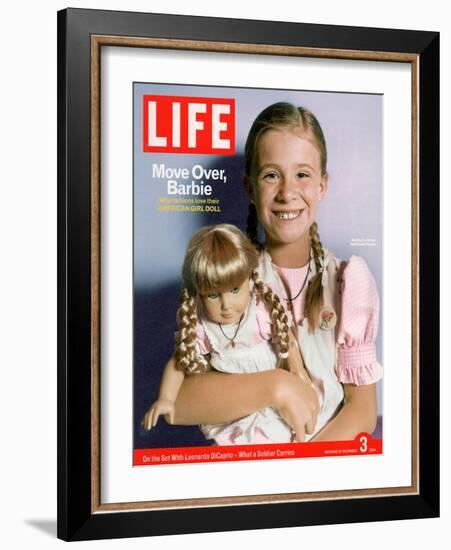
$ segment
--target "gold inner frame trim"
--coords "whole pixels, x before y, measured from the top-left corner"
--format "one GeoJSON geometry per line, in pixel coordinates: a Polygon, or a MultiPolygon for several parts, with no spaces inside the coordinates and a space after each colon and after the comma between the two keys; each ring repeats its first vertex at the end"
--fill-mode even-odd
{"type": "Polygon", "coordinates": [[[340,499],[415,495],[419,493],[419,281],[419,55],[406,53],[332,49],[256,44],[131,37],[104,35],[91,35],[91,238],[91,454],[91,513],[96,513],[193,508],[219,506],[336,500],[340,499]],[[238,496],[105,504],[101,504],[100,493],[100,211],[101,189],[100,158],[101,151],[100,134],[100,84],[101,78],[100,55],[102,46],[115,46],[234,53],[341,59],[363,60],[410,63],[412,78],[411,92],[412,106],[411,120],[412,124],[411,149],[412,153],[412,190],[411,195],[412,217],[411,229],[412,233],[412,386],[411,390],[412,404],[412,478],[410,486],[336,491],[238,496]]]}

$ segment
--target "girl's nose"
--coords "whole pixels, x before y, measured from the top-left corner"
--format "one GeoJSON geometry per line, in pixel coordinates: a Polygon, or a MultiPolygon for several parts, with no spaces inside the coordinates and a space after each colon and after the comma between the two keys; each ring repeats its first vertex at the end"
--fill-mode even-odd
{"type": "Polygon", "coordinates": [[[293,199],[295,195],[296,191],[296,185],[294,179],[295,178],[285,177],[281,178],[277,195],[277,199],[282,202],[287,202],[293,199]]]}

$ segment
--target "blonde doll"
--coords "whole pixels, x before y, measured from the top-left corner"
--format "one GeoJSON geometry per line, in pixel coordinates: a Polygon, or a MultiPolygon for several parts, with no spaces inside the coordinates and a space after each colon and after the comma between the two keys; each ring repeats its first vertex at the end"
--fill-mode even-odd
{"type": "MultiPolygon", "coordinates": [[[[179,330],[176,337],[175,363],[168,363],[163,375],[158,400],[150,407],[143,420],[144,427],[150,429],[155,426],[160,415],[167,415],[169,422],[173,423],[177,395],[185,376],[203,373],[211,369],[225,373],[251,373],[269,370],[277,367],[286,369],[300,376],[308,384],[310,380],[304,369],[299,348],[289,329],[287,315],[277,295],[260,279],[256,269],[258,262],[258,252],[243,233],[234,226],[226,224],[204,227],[195,233],[189,243],[183,266],[183,288],[181,292],[178,318],[179,330]]],[[[241,419],[217,425],[202,425],[201,430],[208,439],[214,439],[217,444],[242,444],[272,442],[287,442],[292,440],[292,429],[282,419],[274,408],[266,407],[241,419]]]]}

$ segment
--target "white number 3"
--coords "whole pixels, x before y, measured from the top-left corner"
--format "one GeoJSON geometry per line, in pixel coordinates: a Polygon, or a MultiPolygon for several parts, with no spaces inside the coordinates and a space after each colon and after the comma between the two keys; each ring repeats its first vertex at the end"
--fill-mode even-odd
{"type": "Polygon", "coordinates": [[[367,452],[368,448],[368,440],[366,436],[362,436],[360,439],[361,446],[360,447],[360,452],[364,453],[367,452]]]}

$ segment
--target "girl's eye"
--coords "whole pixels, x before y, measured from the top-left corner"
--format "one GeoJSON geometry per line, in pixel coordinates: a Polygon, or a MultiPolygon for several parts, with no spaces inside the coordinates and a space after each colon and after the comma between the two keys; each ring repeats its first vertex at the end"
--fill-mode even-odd
{"type": "Polygon", "coordinates": [[[309,177],[309,174],[304,172],[299,172],[298,175],[299,178],[304,178],[309,177]]]}
{"type": "Polygon", "coordinates": [[[230,292],[233,294],[235,294],[239,293],[240,289],[239,287],[237,287],[233,288],[230,292]]]}
{"type": "Polygon", "coordinates": [[[268,172],[263,174],[263,179],[269,181],[274,181],[278,176],[279,175],[275,172],[268,172]]]}
{"type": "Polygon", "coordinates": [[[217,299],[218,297],[218,293],[211,293],[207,295],[208,299],[213,300],[217,299]]]}

